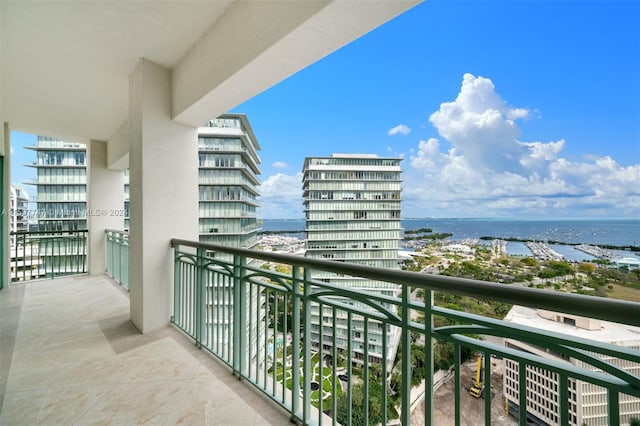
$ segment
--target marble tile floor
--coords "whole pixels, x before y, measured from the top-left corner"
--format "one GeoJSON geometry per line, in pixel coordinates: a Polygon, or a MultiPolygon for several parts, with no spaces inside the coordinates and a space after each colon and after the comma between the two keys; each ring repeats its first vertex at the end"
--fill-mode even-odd
{"type": "Polygon", "coordinates": [[[287,414],[249,385],[237,380],[226,367],[203,351],[197,349],[189,339],[171,326],[142,336],[129,321],[129,304],[127,292],[104,275],[96,277],[83,275],[14,285],[0,292],[0,425],[131,425],[138,424],[161,425],[284,425],[290,423],[287,414]]]}

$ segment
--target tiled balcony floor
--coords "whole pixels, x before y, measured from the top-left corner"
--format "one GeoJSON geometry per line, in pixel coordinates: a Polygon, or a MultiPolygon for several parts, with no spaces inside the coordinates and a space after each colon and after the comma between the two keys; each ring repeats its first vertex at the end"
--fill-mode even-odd
{"type": "Polygon", "coordinates": [[[142,424],[166,425],[179,424],[206,425],[282,425],[289,422],[286,414],[251,387],[232,376],[229,369],[195,347],[192,342],[171,327],[146,335],[140,335],[129,321],[128,295],[107,277],[76,276],[21,284],[0,291],[0,425],[77,425],[108,424],[119,425],[142,424]]]}

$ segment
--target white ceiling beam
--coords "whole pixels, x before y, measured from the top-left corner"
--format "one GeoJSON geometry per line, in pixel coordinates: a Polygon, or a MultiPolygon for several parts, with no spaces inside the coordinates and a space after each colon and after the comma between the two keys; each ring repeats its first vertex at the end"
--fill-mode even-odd
{"type": "Polygon", "coordinates": [[[421,0],[400,0],[396,1],[285,1],[253,2],[237,1],[228,8],[225,13],[190,50],[173,70],[172,79],[173,103],[173,119],[179,122],[196,127],[247,100],[368,32],[419,3],[421,0]]]}

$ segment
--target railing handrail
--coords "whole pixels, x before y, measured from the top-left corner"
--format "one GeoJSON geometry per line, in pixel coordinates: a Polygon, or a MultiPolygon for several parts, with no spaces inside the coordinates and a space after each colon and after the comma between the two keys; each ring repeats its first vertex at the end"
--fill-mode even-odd
{"type": "Polygon", "coordinates": [[[114,233],[122,235],[129,235],[129,231],[123,230],[105,229],[105,233],[114,233]]]}
{"type": "Polygon", "coordinates": [[[62,230],[40,231],[11,231],[9,235],[46,235],[70,233],[83,233],[88,232],[88,229],[81,229],[77,230],[62,230]]]}
{"type": "Polygon", "coordinates": [[[267,252],[174,238],[171,242],[171,247],[184,246],[221,252],[273,262],[288,263],[309,268],[395,283],[402,286],[407,285],[417,288],[441,291],[477,298],[571,314],[608,321],[636,326],[640,326],[640,303],[599,297],[559,292],[455,277],[426,274],[395,269],[387,269],[321,259],[316,259],[293,255],[267,252]]]}

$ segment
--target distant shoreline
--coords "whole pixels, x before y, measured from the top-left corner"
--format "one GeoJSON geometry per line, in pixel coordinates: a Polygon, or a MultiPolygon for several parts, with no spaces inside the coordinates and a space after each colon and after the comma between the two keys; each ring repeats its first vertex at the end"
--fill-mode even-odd
{"type": "Polygon", "coordinates": [[[511,242],[520,242],[524,243],[529,242],[543,242],[548,244],[561,245],[578,246],[583,244],[596,246],[604,249],[613,250],[618,250],[636,252],[640,252],[640,246],[626,245],[620,246],[614,245],[600,244],[572,243],[552,240],[542,241],[538,239],[525,239],[513,237],[503,238],[488,236],[483,236],[478,239],[486,241],[495,240],[501,240],[511,242]]]}
{"type": "MultiPolygon", "coordinates": [[[[593,244],[585,243],[573,243],[551,240],[545,241],[548,244],[575,246],[583,244],[591,245],[610,250],[617,250],[635,252],[640,252],[640,246],[626,245],[593,244]]],[[[536,239],[531,239],[512,237],[505,238],[501,237],[484,236],[477,238],[484,241],[497,240],[502,240],[510,242],[520,242],[524,243],[529,242],[539,242],[542,240],[536,239]]],[[[259,231],[257,235],[275,235],[298,234],[303,234],[305,230],[271,230],[269,231],[259,231]]],[[[454,235],[446,232],[446,234],[438,234],[426,235],[415,237],[406,237],[402,239],[406,241],[423,239],[426,240],[433,240],[437,239],[442,240],[442,235],[449,237],[454,235]]],[[[409,234],[413,234],[416,232],[409,232],[409,234]]]]}

